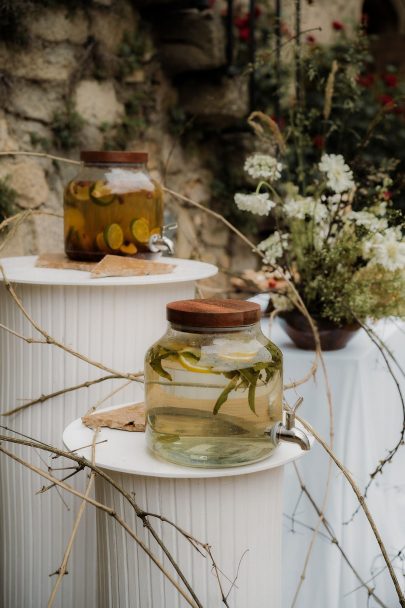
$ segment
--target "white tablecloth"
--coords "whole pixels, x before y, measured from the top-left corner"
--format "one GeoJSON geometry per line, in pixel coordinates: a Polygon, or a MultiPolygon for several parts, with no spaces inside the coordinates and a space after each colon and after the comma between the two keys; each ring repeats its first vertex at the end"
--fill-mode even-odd
{"type": "MultiPolygon", "coordinates": [[[[397,441],[402,423],[401,403],[394,383],[378,350],[362,329],[345,349],[324,354],[333,395],[335,426],[334,451],[349,469],[360,487],[364,488],[371,472],[397,441]]],[[[304,583],[296,607],[301,608],[372,608],[378,605],[372,597],[367,604],[367,593],[364,588],[352,593],[360,584],[327,536],[318,536],[304,583]]],[[[325,514],[344,550],[360,575],[366,580],[385,567],[377,544],[362,511],[349,525],[343,525],[350,517],[358,504],[352,490],[338,469],[333,465],[330,494],[325,514]]],[[[405,448],[401,447],[392,464],[386,465],[383,475],[376,479],[370,490],[368,503],[387,548],[393,558],[405,545],[405,448]]],[[[297,477],[291,464],[286,469],[284,533],[283,546],[283,608],[290,606],[302,570],[306,552],[312,533],[306,526],[316,526],[317,517],[307,498],[302,496],[295,513],[296,521],[292,532],[292,523],[288,518],[293,512],[300,493],[297,477]]],[[[327,440],[329,432],[329,417],[322,373],[319,369],[316,379],[296,389],[296,393],[305,397],[299,413],[327,440]]],[[[296,349],[276,322],[271,333],[272,340],[280,346],[284,354],[285,382],[302,377],[309,370],[314,353],[296,349]]],[[[315,445],[309,455],[298,464],[306,485],[316,502],[321,505],[325,485],[328,460],[321,446],[315,445]]],[[[386,320],[378,325],[377,331],[405,367],[405,327],[386,320]]],[[[370,584],[385,605],[391,608],[400,606],[390,578],[385,568],[370,584]]],[[[400,582],[404,585],[404,553],[402,561],[398,556],[394,562],[400,582]]],[[[285,393],[291,405],[296,399],[296,394],[291,390],[285,393]]],[[[396,371],[405,393],[404,378],[396,371]]]]}

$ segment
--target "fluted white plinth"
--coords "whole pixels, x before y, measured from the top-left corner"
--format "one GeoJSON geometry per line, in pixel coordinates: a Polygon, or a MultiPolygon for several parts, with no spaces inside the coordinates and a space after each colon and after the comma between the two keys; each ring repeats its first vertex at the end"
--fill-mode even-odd
{"type": "MultiPolygon", "coordinates": [[[[107,440],[96,447],[96,463],[103,468],[128,492],[133,493],[139,506],[145,510],[163,515],[199,540],[210,544],[216,563],[226,577],[220,577],[226,594],[238,572],[238,578],[230,594],[230,605],[234,608],[281,608],[281,557],[283,468],[286,463],[299,457],[302,453],[297,445],[283,444],[266,460],[247,466],[224,469],[196,469],[178,466],[155,458],[146,448],[144,434],[102,429],[97,441],[107,440]]],[[[100,608],[182,608],[189,605],[127,533],[108,515],[99,510],[97,518],[100,608]]],[[[221,605],[221,597],[209,559],[203,557],[171,526],[152,519],[157,531],[185,574],[204,608],[213,608],[221,605]]],[[[108,482],[98,477],[96,485],[96,499],[115,509],[157,556],[172,575],[174,570],[135,514],[132,508],[108,482]]],[[[66,429],[63,437],[65,445],[71,449],[91,443],[92,433],[78,419],[66,429]]],[[[86,458],[90,458],[89,448],[78,452],[86,458]]]]}
{"type": "MultiPolygon", "coordinates": [[[[34,268],[35,257],[1,260],[7,275],[30,314],[49,334],[85,355],[117,370],[128,372],[142,369],[145,350],[165,331],[165,306],[170,300],[194,297],[194,281],[215,274],[216,270],[212,265],[174,259],[176,270],[171,275],[93,280],[84,272],[34,268]]],[[[77,510],[78,500],[66,494],[62,498],[55,488],[37,496],[36,491],[45,483],[39,477],[0,454],[0,608],[41,608],[46,605],[54,580],[49,575],[59,567],[77,510]]],[[[102,371],[48,344],[29,344],[1,329],[0,334],[0,412],[5,411],[33,398],[104,375],[102,371]]],[[[67,424],[87,411],[90,406],[126,383],[121,380],[114,380],[60,396],[0,422],[24,434],[61,447],[62,433],[67,424]]],[[[96,592],[96,555],[95,512],[87,508],[56,605],[66,608],[95,608],[99,605],[96,592]]],[[[2,285],[0,291],[0,323],[28,337],[40,337],[23,316],[2,285]]],[[[47,454],[9,444],[7,448],[38,466],[63,466],[59,460],[51,460],[47,454]]],[[[143,393],[138,385],[132,383],[104,403],[110,404],[133,400],[143,393]]],[[[59,477],[70,472],[57,471],[59,477]]],[[[84,480],[76,486],[82,489],[84,480]]]]}

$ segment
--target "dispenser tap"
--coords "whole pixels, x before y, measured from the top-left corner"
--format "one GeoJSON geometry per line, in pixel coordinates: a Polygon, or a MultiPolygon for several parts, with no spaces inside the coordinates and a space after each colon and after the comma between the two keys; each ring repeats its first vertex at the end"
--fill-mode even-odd
{"type": "Polygon", "coordinates": [[[295,426],[295,415],[296,411],[303,401],[303,397],[300,397],[293,407],[286,412],[286,420],[285,425],[281,422],[276,423],[268,432],[276,446],[281,441],[296,443],[300,446],[302,450],[306,451],[310,450],[310,443],[306,434],[295,426]]]}
{"type": "Polygon", "coordinates": [[[172,239],[168,238],[165,234],[166,231],[176,230],[178,224],[170,224],[163,227],[162,235],[156,234],[152,235],[149,239],[148,244],[149,250],[153,253],[167,252],[171,255],[175,254],[174,253],[174,243],[172,239]]]}
{"type": "Polygon", "coordinates": [[[174,253],[174,244],[172,240],[167,237],[162,235],[162,236],[155,234],[150,237],[148,243],[148,248],[152,253],[167,252],[171,255],[174,253]]]}

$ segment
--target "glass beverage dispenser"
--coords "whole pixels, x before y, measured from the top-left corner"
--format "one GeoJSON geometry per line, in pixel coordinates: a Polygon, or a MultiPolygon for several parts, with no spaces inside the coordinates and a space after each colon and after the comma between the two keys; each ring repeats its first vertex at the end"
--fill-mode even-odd
{"type": "Polygon", "coordinates": [[[166,244],[168,240],[162,237],[163,219],[163,199],[161,186],[149,176],[146,166],[148,155],[142,152],[82,151],[80,156],[83,163],[77,176],[67,184],[64,193],[64,234],[66,255],[72,259],[97,261],[107,254],[128,256],[153,257],[166,244]]]}
{"type": "Polygon", "coordinates": [[[146,435],[148,447],[159,456],[182,465],[205,467],[230,467],[255,462],[268,456],[276,447],[280,437],[298,443],[306,450],[309,446],[306,436],[298,429],[284,428],[282,420],[283,379],[282,374],[282,352],[260,330],[260,308],[256,303],[234,300],[186,300],[167,304],[168,331],[147,353],[145,365],[145,393],[147,420],[146,435]]]}

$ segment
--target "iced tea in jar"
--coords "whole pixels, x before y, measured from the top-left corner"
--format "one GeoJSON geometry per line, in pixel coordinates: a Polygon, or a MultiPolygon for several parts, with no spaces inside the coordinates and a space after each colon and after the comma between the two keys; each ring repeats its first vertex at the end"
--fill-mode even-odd
{"type": "Polygon", "coordinates": [[[146,437],[148,447],[158,456],[182,465],[202,467],[228,467],[251,463],[267,457],[277,446],[276,432],[282,420],[283,383],[282,378],[282,352],[261,331],[259,306],[253,302],[209,299],[177,301],[167,304],[168,328],[166,334],[153,345],[146,354],[145,367],[146,437]]]}
{"type": "Polygon", "coordinates": [[[153,235],[161,235],[163,222],[163,200],[161,186],[148,174],[147,167],[148,154],[143,152],[95,151],[82,151],[80,156],[82,164],[78,175],[67,184],[64,193],[64,228],[65,250],[69,258],[79,260],[98,260],[107,254],[148,257],[151,252],[149,244],[153,235]]]}

